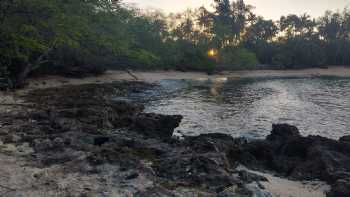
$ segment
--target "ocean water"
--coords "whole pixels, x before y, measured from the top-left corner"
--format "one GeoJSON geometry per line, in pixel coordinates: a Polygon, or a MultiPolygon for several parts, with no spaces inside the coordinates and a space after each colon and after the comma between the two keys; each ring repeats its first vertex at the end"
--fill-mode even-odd
{"type": "Polygon", "coordinates": [[[186,135],[197,135],[203,133],[213,133],[217,132],[230,134],[235,137],[244,137],[258,139],[266,137],[271,131],[272,124],[281,123],[287,123],[297,126],[303,135],[318,135],[335,139],[345,135],[350,135],[350,78],[328,77],[299,77],[283,78],[262,77],[258,78],[231,79],[221,78],[212,80],[204,79],[182,80],[161,80],[158,85],[149,89],[130,95],[131,98],[144,103],[146,107],[146,111],[165,114],[180,114],[185,117],[177,131],[186,135]]]}

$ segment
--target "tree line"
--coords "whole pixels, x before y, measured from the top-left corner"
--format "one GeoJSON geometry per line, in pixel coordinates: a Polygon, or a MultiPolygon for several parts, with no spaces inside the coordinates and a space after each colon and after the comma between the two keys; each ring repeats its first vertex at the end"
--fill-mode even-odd
{"type": "Polygon", "coordinates": [[[214,0],[213,9],[209,10],[203,7],[181,13],[167,15],[159,11],[141,10],[126,5],[123,1],[115,0],[1,0],[0,5],[0,78],[12,87],[22,86],[28,77],[42,73],[49,74],[60,74],[74,76],[83,76],[87,74],[100,74],[107,68],[114,69],[164,69],[197,70],[211,71],[215,69],[249,69],[254,68],[258,65],[271,65],[277,68],[291,68],[330,65],[350,65],[350,11],[346,9],[334,12],[328,10],[321,18],[313,18],[307,14],[282,16],[278,21],[268,20],[254,13],[254,6],[246,4],[243,0],[214,0]]]}

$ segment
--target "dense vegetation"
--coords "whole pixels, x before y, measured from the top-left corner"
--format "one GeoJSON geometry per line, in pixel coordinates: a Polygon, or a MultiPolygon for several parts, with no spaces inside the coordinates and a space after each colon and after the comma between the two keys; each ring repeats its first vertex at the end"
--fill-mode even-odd
{"type": "Polygon", "coordinates": [[[350,59],[350,24],[350,11],[346,9],[341,12],[335,12],[327,11],[323,17],[315,19],[306,14],[300,16],[294,15],[282,16],[279,21],[266,20],[262,17],[254,14],[252,6],[245,4],[243,0],[232,1],[228,0],[215,0],[213,12],[203,8],[187,11],[183,13],[166,15],[157,11],[143,11],[128,7],[120,1],[116,0],[0,0],[0,79],[14,87],[23,85],[27,76],[39,73],[63,74],[67,75],[78,76],[91,73],[96,74],[103,72],[104,68],[123,69],[127,68],[142,69],[162,69],[201,70],[210,71],[216,68],[227,69],[235,69],[254,68],[257,64],[276,65],[280,68],[285,67],[297,67],[331,65],[350,65],[350,59]]]}

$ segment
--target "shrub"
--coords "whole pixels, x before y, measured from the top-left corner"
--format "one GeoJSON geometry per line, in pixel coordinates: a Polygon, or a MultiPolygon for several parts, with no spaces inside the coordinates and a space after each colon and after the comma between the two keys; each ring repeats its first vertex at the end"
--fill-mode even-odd
{"type": "Polygon", "coordinates": [[[326,56],[323,45],[322,46],[321,42],[315,39],[311,40],[308,40],[301,37],[297,37],[295,38],[291,38],[284,43],[280,44],[276,53],[273,57],[273,62],[271,63],[278,65],[282,65],[288,68],[301,68],[311,66],[320,66],[326,64],[326,56]]]}
{"type": "Polygon", "coordinates": [[[225,48],[220,50],[219,53],[219,63],[222,64],[225,69],[234,69],[232,70],[239,69],[251,69],[255,68],[258,63],[257,56],[253,53],[244,48],[232,47],[227,47],[225,48]]]}
{"type": "Polygon", "coordinates": [[[216,63],[214,63],[216,62],[208,57],[207,57],[206,53],[203,52],[198,49],[192,49],[194,50],[189,50],[183,53],[181,58],[179,62],[176,67],[179,70],[185,71],[189,70],[194,71],[200,71],[210,73],[212,73],[215,68],[216,63]]]}
{"type": "Polygon", "coordinates": [[[140,49],[138,50],[132,51],[129,56],[131,65],[130,66],[137,68],[148,69],[153,68],[156,66],[160,59],[157,56],[150,52],[142,49],[140,49]]]}

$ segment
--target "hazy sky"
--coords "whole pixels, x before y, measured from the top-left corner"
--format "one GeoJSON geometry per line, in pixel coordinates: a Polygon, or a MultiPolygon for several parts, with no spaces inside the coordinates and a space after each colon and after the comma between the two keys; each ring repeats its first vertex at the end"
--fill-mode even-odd
{"type": "MultiPolygon", "coordinates": [[[[350,6],[350,0],[245,0],[245,2],[252,5],[256,7],[255,12],[262,15],[266,18],[273,19],[278,19],[282,15],[286,15],[291,13],[300,14],[307,12],[309,14],[314,17],[317,17],[321,15],[327,10],[333,10],[342,9],[347,6],[350,6]]],[[[213,1],[214,0],[124,0],[124,2],[131,3],[143,8],[159,8],[167,12],[176,12],[184,10],[189,7],[193,8],[198,7],[204,5],[209,8],[213,1]]]]}

